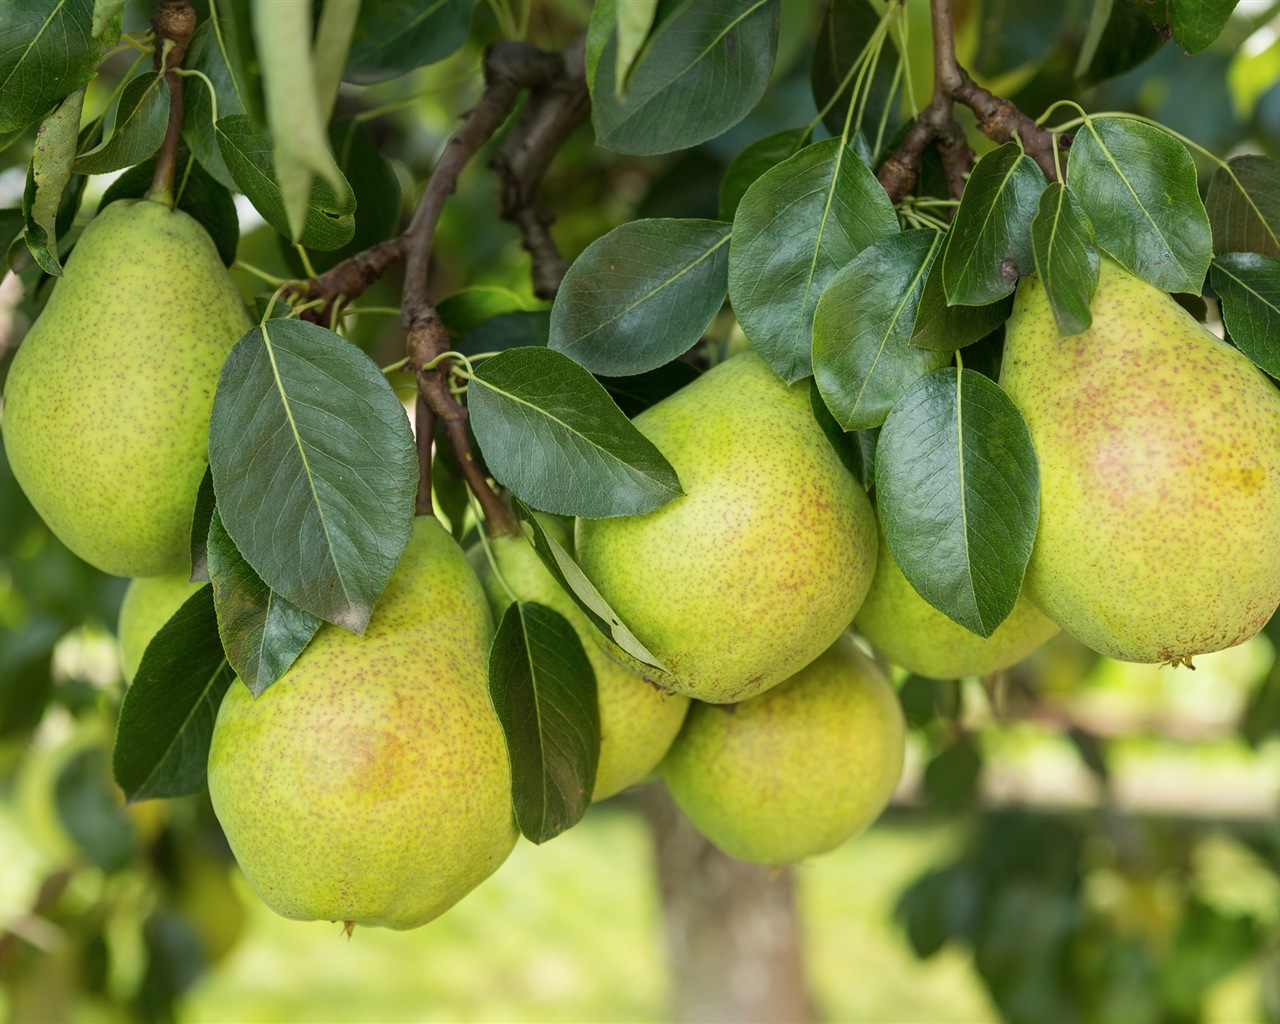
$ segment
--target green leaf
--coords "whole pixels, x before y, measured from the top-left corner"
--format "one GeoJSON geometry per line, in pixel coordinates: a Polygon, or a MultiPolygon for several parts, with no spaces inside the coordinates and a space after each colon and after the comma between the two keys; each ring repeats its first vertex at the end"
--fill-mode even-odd
{"type": "Polygon", "coordinates": [[[812,320],[820,295],[834,274],[871,243],[899,232],[895,210],[869,168],[835,138],[809,146],[765,173],[748,188],[736,213],[729,255],[728,291],[736,316],[753,346],[785,381],[793,382],[811,374],[812,320]]]}
{"type": "MultiPolygon", "coordinates": [[[[271,142],[267,135],[255,129],[246,114],[219,117],[216,127],[217,139],[221,154],[238,188],[243,191],[266,221],[281,234],[291,235],[280,186],[276,181],[271,142]]],[[[304,225],[297,240],[306,247],[326,250],[340,248],[352,239],[355,228],[353,215],[356,207],[356,200],[349,184],[337,194],[323,178],[315,178],[311,184],[304,225]]]]}
{"type": "MultiPolygon", "coordinates": [[[[935,257],[927,276],[918,306],[911,345],[936,351],[951,352],[980,341],[1001,325],[1009,316],[1013,302],[1013,297],[982,306],[951,306],[947,303],[942,281],[943,257],[935,257]]],[[[943,241],[944,252],[950,241],[950,234],[943,241]]]]}
{"type": "Polygon", "coordinates": [[[1088,24],[1083,42],[1078,52],[1074,72],[1077,78],[1085,76],[1097,52],[1112,14],[1115,0],[1092,0],[1088,24]]]}
{"type": "Polygon", "coordinates": [[[874,460],[877,431],[873,430],[844,431],[824,402],[818,388],[809,389],[811,407],[816,420],[845,466],[864,488],[869,490],[874,482],[874,460]]]}
{"type": "Polygon", "coordinates": [[[511,348],[530,346],[546,346],[549,340],[551,320],[551,310],[517,310],[498,314],[483,321],[467,331],[455,345],[455,349],[465,355],[504,351],[511,348]]]}
{"type": "Polygon", "coordinates": [[[1254,253],[1228,253],[1214,258],[1210,281],[1221,300],[1223,320],[1232,341],[1248,358],[1272,377],[1280,379],[1280,261],[1254,253]]]}
{"type": "Polygon", "coordinates": [[[265,583],[297,606],[360,634],[412,531],[417,485],[417,454],[405,412],[382,372],[364,353],[334,333],[306,321],[273,319],[245,333],[225,362],[217,386],[210,427],[209,452],[219,515],[239,550],[265,583]]]}
{"type": "Polygon", "coordinates": [[[452,335],[459,336],[465,335],[493,317],[509,312],[528,311],[532,304],[530,300],[511,289],[500,286],[477,285],[466,287],[442,300],[437,304],[437,312],[446,327],[452,335]]]}
{"type": "Polygon", "coordinates": [[[936,608],[976,634],[988,638],[1014,607],[1035,536],[1039,511],[1039,480],[1036,454],[1024,419],[997,384],[974,371],[947,367],[925,376],[894,406],[879,436],[875,474],[881,525],[893,557],[916,591],[936,608]]]}
{"type": "Polygon", "coordinates": [[[1199,53],[1214,42],[1222,32],[1239,0],[1164,0],[1155,8],[1163,16],[1156,27],[1168,26],[1174,40],[1189,54],[1199,53]]]}
{"type": "Polygon", "coordinates": [[[352,43],[361,5],[360,0],[325,0],[316,24],[312,55],[312,63],[320,121],[327,125],[332,116],[352,43]]]}
{"type": "Polygon", "coordinates": [[[700,0],[696,3],[667,5],[644,50],[632,68],[628,88],[622,98],[615,95],[619,54],[616,29],[600,53],[594,76],[589,79],[592,98],[592,118],[598,144],[616,152],[648,156],[688,148],[719,135],[743,119],[761,98],[772,70],[778,39],[779,0],[700,0]]]}
{"type": "Polygon", "coordinates": [[[793,128],[777,132],[757,140],[749,145],[736,156],[727,168],[720,188],[719,201],[719,217],[721,221],[732,222],[741,201],[747,190],[763,173],[799,152],[809,141],[810,133],[808,128],[793,128]]]}
{"type": "Polygon", "coordinates": [[[343,78],[356,84],[370,84],[397,77],[415,69],[441,60],[453,53],[466,41],[477,0],[378,0],[362,4],[343,78]]]}
{"type": "Polygon", "coordinates": [[[215,127],[217,118],[245,113],[240,97],[236,73],[233,69],[234,53],[223,49],[212,20],[206,20],[198,25],[183,59],[183,68],[201,72],[213,85],[214,93],[212,97],[204,79],[198,75],[183,75],[184,107],[181,135],[204,169],[226,188],[234,190],[238,187],[222,156],[215,127]]]}
{"type": "Polygon", "coordinates": [[[342,260],[397,234],[400,225],[402,193],[400,183],[392,164],[380,151],[365,123],[354,118],[346,118],[333,123],[330,128],[330,139],[341,170],[350,183],[356,200],[355,231],[351,241],[333,252],[312,254],[312,263],[322,273],[342,260]]]}
{"type": "Polygon", "coordinates": [[[211,737],[220,702],[234,678],[219,641],[211,587],[203,587],[194,593],[159,631],[148,646],[121,707],[113,757],[114,776],[130,803],[145,799],[187,796],[201,792],[206,786],[206,768],[211,737]]]}
{"type": "Polygon", "coordinates": [[[111,782],[106,753],[101,747],[93,746],[78,752],[58,769],[54,789],[54,797],[59,821],[90,863],[109,874],[126,868],[137,853],[138,843],[132,822],[119,803],[117,792],[111,782]]]}
{"type": "Polygon", "coordinates": [[[115,45],[119,37],[119,22],[108,22],[110,30],[96,38],[93,29],[93,0],[65,0],[38,2],[9,1],[4,4],[0,25],[0,111],[0,134],[21,131],[87,84],[94,76],[96,68],[104,53],[115,45]]]}
{"type": "Polygon", "coordinates": [[[1211,181],[1206,198],[1206,206],[1212,227],[1214,251],[1218,253],[1251,252],[1280,259],[1280,161],[1257,155],[1243,155],[1228,161],[1227,168],[1219,168],[1211,181]]]}
{"type": "Polygon", "coordinates": [[[208,530],[208,567],[212,585],[219,632],[228,661],[237,675],[256,697],[282,676],[306,647],[321,625],[321,620],[272,591],[254,571],[236,547],[215,509],[208,530]]]}
{"type": "Polygon", "coordinates": [[[85,90],[81,88],[69,96],[40,126],[38,143],[33,149],[23,197],[23,213],[27,248],[42,270],[54,276],[61,276],[62,269],[57,247],[59,214],[64,192],[72,176],[85,90]]]}
{"type": "Polygon", "coordinates": [[[581,820],[591,802],[600,750],[600,724],[594,673],[573,625],[552,609],[536,603],[518,601],[509,606],[496,632],[489,658],[489,691],[506,739],[512,773],[512,792],[517,822],[524,836],[537,845],[555,837],[581,820]]]}
{"type": "Polygon", "coordinates": [[[66,629],[64,624],[49,614],[22,621],[20,629],[12,630],[0,624],[0,738],[22,737],[37,729],[54,691],[52,674],[54,648],[66,629]]]}
{"type": "Polygon", "coordinates": [[[1038,212],[1031,226],[1031,237],[1036,270],[1043,282],[1060,336],[1077,335],[1090,327],[1092,320],[1090,306],[1099,275],[1099,258],[1095,244],[1093,226],[1084,213],[1074,192],[1059,182],[1049,183],[1040,200],[1038,212]]]}
{"type": "Polygon", "coordinates": [[[923,285],[941,239],[933,230],[921,229],[894,235],[870,245],[832,279],[817,306],[813,330],[813,376],[827,408],[845,431],[879,427],[899,398],[922,376],[950,362],[950,355],[909,345],[923,285]]]}
{"type": "Polygon", "coordinates": [[[25,229],[25,219],[21,209],[0,209],[0,262],[0,274],[9,269],[6,255],[11,247],[22,236],[25,229]]]}
{"type": "Polygon", "coordinates": [[[163,140],[168,119],[170,99],[168,84],[164,77],[154,72],[147,72],[129,81],[122,91],[117,107],[112,134],[100,145],[76,158],[74,169],[77,173],[98,174],[113,171],[136,164],[155,154],[163,140]]]}
{"type": "Polygon", "coordinates": [[[1008,143],[982,157],[971,173],[953,223],[942,262],[944,291],[949,305],[987,305],[1012,293],[1019,277],[1032,272],[1034,262],[1029,228],[1046,185],[1043,173],[1016,143],[1008,143]]]}
{"type": "Polygon", "coordinates": [[[665,668],[622,621],[568,553],[550,533],[546,532],[532,509],[517,497],[512,502],[513,511],[543,564],[565,593],[569,595],[596,629],[632,657],[658,671],[665,672],[665,668]]]}
{"type": "Polygon", "coordinates": [[[584,51],[586,79],[591,89],[595,86],[600,58],[606,46],[613,40],[617,25],[617,0],[597,0],[592,5],[586,34],[584,51]]]}
{"type": "MultiPolygon", "coordinates": [[[[830,0],[814,50],[811,72],[811,87],[816,107],[821,111],[833,99],[853,65],[869,42],[880,21],[880,13],[866,0],[830,0]]],[[[894,79],[898,55],[894,41],[888,36],[872,73],[860,127],[851,123],[872,146],[876,139],[880,122],[888,108],[887,134],[891,136],[901,118],[893,117],[894,79]]],[[[840,136],[843,132],[858,73],[823,117],[823,123],[832,136],[840,136]]]]}
{"type": "Polygon", "coordinates": [[[725,300],[730,224],[706,220],[654,219],[625,223],[589,245],[566,272],[552,310],[549,347],[566,355],[593,372],[621,376],[644,372],[667,363],[694,346],[725,300]]]}
{"type": "MultiPolygon", "coordinates": [[[[112,21],[121,15],[126,4],[126,0],[94,0],[91,27],[91,34],[96,38],[102,35],[111,25],[112,21]]],[[[115,27],[119,31],[120,25],[115,27]]]]}
{"type": "Polygon", "coordinates": [[[191,565],[190,582],[209,582],[208,551],[208,533],[216,506],[211,470],[207,466],[197,493],[192,519],[191,546],[191,565]]]}
{"type": "Polygon", "coordinates": [[[615,63],[615,98],[623,98],[625,82],[639,52],[653,25],[658,9],[658,0],[629,0],[616,5],[615,21],[617,36],[617,57],[615,63]]]}
{"type": "Polygon", "coordinates": [[[1094,84],[1119,75],[1145,61],[1164,45],[1164,36],[1153,26],[1148,0],[1094,0],[1096,6],[1075,69],[1075,76],[1084,83],[1094,84]],[[1097,13],[1097,7],[1105,7],[1105,20],[1097,24],[1102,15],[1097,13]]]}
{"type": "Polygon", "coordinates": [[[467,393],[472,426],[492,475],[528,504],[544,511],[594,518],[640,514],[657,508],[683,494],[674,470],[654,445],[631,424],[588,371],[564,355],[545,348],[531,347],[508,350],[484,362],[475,372],[467,393]]]}
{"type": "Polygon", "coordinates": [[[1167,292],[1200,293],[1212,254],[1212,237],[1208,218],[1199,195],[1195,165],[1184,146],[1163,130],[1127,118],[1094,119],[1078,131],[1068,154],[1067,180],[1095,230],[1097,244],[1134,275],[1167,292]]]}
{"type": "Polygon", "coordinates": [[[674,393],[700,376],[700,372],[689,363],[677,359],[644,373],[620,377],[614,377],[597,375],[597,379],[627,417],[631,418],[674,393]]]}

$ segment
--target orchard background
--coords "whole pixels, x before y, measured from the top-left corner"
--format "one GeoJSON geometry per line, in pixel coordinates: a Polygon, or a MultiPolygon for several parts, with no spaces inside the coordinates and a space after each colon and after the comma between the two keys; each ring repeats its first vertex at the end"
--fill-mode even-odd
{"type": "MultiPolygon", "coordinates": [[[[522,841],[504,868],[439,920],[408,934],[283,921],[260,904],[236,869],[205,795],[124,804],[111,758],[124,691],[113,630],[126,581],[94,571],[61,546],[30,508],[0,455],[0,1008],[11,1020],[256,1019],[1213,1020],[1280,1020],[1280,624],[1187,670],[1109,662],[1063,635],[999,676],[946,681],[894,675],[910,728],[907,768],[892,806],[869,832],[828,855],[776,872],[731,861],[700,838],[655,783],[596,805],[572,828],[539,847],[522,841]]],[[[449,348],[466,355],[544,343],[556,333],[551,302],[568,265],[611,230],[660,217],[728,227],[752,181],[811,139],[842,135],[898,202],[904,227],[945,228],[973,161],[1017,140],[1040,168],[1055,169],[1046,126],[1080,128],[1080,112],[1128,112],[1159,123],[1186,142],[1218,241],[1222,160],[1257,153],[1243,186],[1274,238],[1280,219],[1280,4],[1258,0],[996,0],[905,3],[697,0],[684,3],[456,0],[443,4],[326,0],[303,15],[354,16],[344,85],[317,59],[317,78],[336,90],[327,134],[346,193],[323,180],[264,185],[254,174],[310,123],[322,124],[327,101],[302,89],[273,111],[280,73],[310,61],[312,44],[277,3],[202,3],[182,67],[204,71],[218,92],[221,141],[203,80],[183,75],[186,106],[175,180],[259,315],[332,314],[327,302],[358,293],[341,331],[383,368],[405,359],[402,308],[437,314],[448,344],[408,351],[417,367],[449,348]],[[721,46],[703,59],[696,95],[649,122],[625,116],[627,89],[662,88],[672,24],[705,18],[721,46]],[[426,206],[438,211],[438,226],[402,249],[387,244],[426,206]],[[717,84],[733,48],[752,71],[731,89],[717,84]],[[949,97],[933,88],[936,43],[942,72],[968,71],[949,97]],[[285,238],[303,215],[303,250],[285,238]]],[[[0,234],[8,271],[0,288],[0,372],[4,372],[79,233],[100,204],[147,190],[171,106],[152,71],[151,3],[0,1],[0,234]]],[[[649,317],[669,355],[637,378],[591,364],[629,415],[746,344],[721,286],[705,317],[674,300],[649,317]]],[[[441,511],[469,541],[466,488],[442,430],[431,477],[441,511]]],[[[987,325],[963,351],[964,366],[996,377],[1002,336],[987,325]]],[[[608,258],[652,257],[652,239],[622,231],[608,258]]],[[[400,397],[424,416],[413,373],[390,371],[400,397]]],[[[1173,159],[1166,149],[1134,159],[1158,183],[1173,159]]],[[[1187,303],[1222,329],[1212,289],[1187,303]]],[[[1169,196],[1154,204],[1157,221],[1199,201],[1169,196]]],[[[990,208],[1016,219],[1023,211],[997,197],[990,208]]],[[[508,464],[483,451],[499,481],[508,464]]]]}

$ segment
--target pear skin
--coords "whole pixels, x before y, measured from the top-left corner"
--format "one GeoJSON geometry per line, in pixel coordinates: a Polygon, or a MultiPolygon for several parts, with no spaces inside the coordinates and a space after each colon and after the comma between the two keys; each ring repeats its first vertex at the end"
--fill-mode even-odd
{"type": "Polygon", "coordinates": [[[208,777],[213,807],[245,875],[265,903],[282,916],[407,929],[424,924],[450,908],[503,863],[517,839],[505,738],[487,692],[487,660],[494,627],[485,596],[463,553],[435,518],[417,518],[410,541],[362,637],[326,623],[292,667],[256,700],[242,683],[233,683],[219,710],[210,750],[208,777]]]}
{"type": "Polygon", "coordinates": [[[857,649],[848,636],[841,636],[827,652],[787,681],[757,697],[729,707],[695,703],[681,733],[660,770],[679,808],[713,844],[737,859],[774,866],[790,863],[831,850],[864,830],[881,813],[891,797],[902,771],[905,739],[904,719],[896,693],[877,666],[857,649]]]}
{"type": "Polygon", "coordinates": [[[1168,296],[1104,258],[1092,307],[1093,326],[1079,335],[1059,339],[1042,284],[1036,276],[1021,280],[1009,325],[1000,383],[1026,419],[1040,460],[1041,518],[1024,585],[1033,603],[1083,644],[1107,656],[1132,662],[1174,662],[1237,645],[1258,633],[1280,600],[1280,391],[1239,351],[1215,337],[1168,296]]]}
{"type": "MultiPolygon", "coordinates": [[[[748,699],[789,677],[824,652],[849,625],[870,584],[876,563],[876,526],[868,498],[841,461],[812,414],[807,381],[788,386],[753,351],[733,357],[635,418],[635,423],[677,470],[685,495],[645,515],[577,522],[578,563],[628,627],[669,671],[656,679],[668,688],[706,702],[725,703],[748,699]]],[[[638,671],[647,671],[610,643],[609,652],[638,671]]]]}
{"type": "Polygon", "coordinates": [[[179,573],[133,580],[127,588],[120,608],[117,633],[123,676],[126,683],[132,683],[146,648],[157,633],[190,596],[206,584],[190,582],[186,573],[179,573]]]}
{"type": "Polygon", "coordinates": [[[890,662],[919,675],[939,679],[986,675],[1017,664],[1059,631],[1059,627],[1042,613],[1021,593],[1009,615],[987,639],[973,633],[932,606],[915,591],[894,559],[881,532],[877,569],[869,591],[855,619],[855,626],[890,662]]]}
{"type": "Polygon", "coordinates": [[[16,353],[6,383],[1,430],[14,475],[33,506],[63,543],[85,561],[110,574],[139,577],[178,572],[189,565],[189,535],[196,494],[207,464],[208,424],[220,368],[233,345],[253,325],[240,295],[206,231],[186,213],[150,200],[119,200],[102,210],[82,233],[47,304],[16,353]]]}

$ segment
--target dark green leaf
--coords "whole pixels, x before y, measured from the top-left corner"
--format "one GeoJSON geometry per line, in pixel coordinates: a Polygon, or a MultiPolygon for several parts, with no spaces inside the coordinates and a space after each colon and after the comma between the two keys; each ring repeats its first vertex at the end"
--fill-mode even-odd
{"type": "Polygon", "coordinates": [[[818,389],[812,386],[809,390],[811,408],[819,425],[846,467],[865,489],[870,489],[874,482],[874,458],[877,432],[873,430],[844,431],[825,404],[818,389]]]}
{"type": "Polygon", "coordinates": [[[648,371],[676,359],[696,343],[725,300],[730,224],[706,220],[655,219],[635,221],[619,226],[591,244],[570,267],[560,287],[551,316],[550,346],[596,373],[623,376],[648,371]]]}
{"type": "MultiPolygon", "coordinates": [[[[240,109],[234,112],[246,114],[255,129],[264,131],[266,126],[265,106],[261,77],[261,59],[256,50],[253,32],[253,0],[210,0],[210,17],[217,13],[217,36],[227,65],[234,76],[237,99],[240,109]]],[[[227,115],[220,105],[217,112],[219,119],[227,115]]]]}
{"type": "Polygon", "coordinates": [[[354,83],[370,84],[403,75],[417,68],[442,60],[458,49],[467,38],[471,19],[477,0],[378,0],[362,4],[343,79],[354,83]]]}
{"type": "Polygon", "coordinates": [[[1174,40],[1189,54],[1199,53],[1215,41],[1222,32],[1239,0],[1163,0],[1156,6],[1162,16],[1157,27],[1167,25],[1174,40]]]}
{"type": "Polygon", "coordinates": [[[155,72],[147,72],[129,81],[123,89],[117,108],[112,133],[104,142],[75,159],[74,169],[77,173],[100,174],[131,166],[155,154],[164,136],[168,118],[170,98],[167,80],[155,72]]]}
{"type": "MultiPolygon", "coordinates": [[[[183,77],[184,97],[182,136],[204,169],[226,188],[235,190],[237,186],[221,154],[215,128],[215,105],[203,78],[196,74],[183,77]]],[[[213,84],[217,118],[244,113],[236,83],[235,73],[227,62],[235,60],[234,51],[225,51],[221,45],[212,19],[198,25],[183,59],[183,68],[201,72],[213,84]]]]}
{"type": "Polygon", "coordinates": [[[205,786],[209,745],[220,702],[234,678],[219,641],[211,587],[203,587],[191,596],[149,643],[120,711],[113,759],[114,777],[130,802],[147,799],[186,796],[200,792],[205,786]]]}
{"type": "Polygon", "coordinates": [[[1094,0],[1096,7],[1103,8],[1106,15],[1097,14],[1091,19],[1085,43],[1080,52],[1075,71],[1076,77],[1087,83],[1097,83],[1121,74],[1146,60],[1164,44],[1164,36],[1153,26],[1148,0],[1094,0]]]}
{"type": "MultiPolygon", "coordinates": [[[[911,339],[912,345],[937,351],[951,352],[975,343],[988,335],[1008,318],[1013,302],[1013,297],[983,306],[948,306],[944,292],[942,280],[943,257],[936,256],[924,284],[917,311],[914,332],[911,339]]],[[[950,240],[949,236],[943,241],[944,251],[950,240]]]]}
{"type": "Polygon", "coordinates": [[[498,315],[511,312],[530,311],[528,300],[510,289],[499,286],[481,286],[466,287],[440,301],[437,305],[437,312],[449,332],[456,336],[464,335],[478,327],[484,322],[498,315]]]}
{"type": "Polygon", "coordinates": [[[593,123],[598,144],[616,152],[649,155],[689,148],[716,136],[739,122],[756,104],[768,83],[777,47],[779,0],[700,0],[696,3],[668,5],[633,68],[625,95],[616,97],[617,33],[612,34],[600,54],[594,77],[590,78],[593,123]]]}
{"type": "Polygon", "coordinates": [[[719,217],[721,221],[732,222],[740,203],[748,188],[766,171],[794,155],[808,143],[810,136],[809,128],[793,128],[777,132],[757,140],[749,145],[736,156],[727,168],[720,188],[719,203],[719,217]]]}
{"type": "MultiPolygon", "coordinates": [[[[94,0],[92,13],[91,32],[96,39],[109,29],[112,23],[122,12],[126,4],[126,0],[94,0]]],[[[114,27],[119,31],[120,26],[118,24],[114,27]]]]}
{"type": "Polygon", "coordinates": [[[399,228],[401,211],[401,189],[399,180],[391,163],[379,150],[364,122],[351,118],[334,121],[330,128],[329,136],[339,167],[350,183],[356,199],[355,232],[350,242],[335,251],[312,254],[312,263],[322,273],[342,260],[396,234],[399,228]]]}
{"type": "Polygon", "coordinates": [[[496,352],[518,347],[547,345],[550,333],[551,310],[518,310],[493,316],[467,331],[454,348],[465,355],[472,356],[482,353],[496,352]]]}
{"type": "Polygon", "coordinates": [[[950,362],[950,354],[909,345],[923,284],[941,239],[933,230],[923,229],[893,235],[872,244],[830,280],[816,308],[813,330],[813,374],[825,404],[845,431],[879,427],[895,403],[920,377],[950,362]]]}
{"type": "Polygon", "coordinates": [[[467,517],[470,501],[470,492],[443,425],[438,422],[434,437],[434,454],[431,471],[431,480],[434,502],[447,519],[454,539],[461,544],[468,526],[467,517]]]}
{"type": "Polygon", "coordinates": [[[1099,258],[1095,244],[1093,226],[1083,212],[1073,190],[1054,181],[1046,189],[1040,199],[1038,212],[1031,226],[1031,237],[1036,269],[1043,283],[1060,335],[1067,336],[1081,333],[1092,324],[1090,305],[1098,280],[1099,258]]]}
{"type": "Polygon", "coordinates": [[[1016,143],[1008,143],[982,157],[972,172],[957,211],[942,260],[943,281],[947,302],[952,305],[988,305],[1012,293],[1020,276],[1031,273],[1034,265],[1030,227],[1046,184],[1043,173],[1016,143]]]}
{"type": "Polygon", "coordinates": [[[217,387],[210,427],[209,453],[219,513],[225,527],[248,562],[270,588],[314,615],[361,633],[410,535],[417,487],[417,454],[405,412],[380,369],[360,350],[325,328],[299,320],[270,320],[242,337],[224,364],[217,387]]]}
{"type": "MultiPolygon", "coordinates": [[[[830,0],[814,50],[811,72],[811,85],[815,104],[820,111],[835,99],[822,121],[831,135],[839,137],[843,132],[854,87],[852,79],[836,100],[836,95],[853,65],[870,41],[880,21],[880,13],[866,0],[830,0]]],[[[875,64],[861,119],[861,134],[874,143],[880,122],[888,107],[892,118],[893,83],[898,55],[893,39],[886,37],[883,48],[875,64]]],[[[897,125],[891,120],[886,129],[891,134],[897,125]]]]}
{"type": "Polygon", "coordinates": [[[211,469],[207,467],[198,491],[192,519],[191,548],[191,571],[189,579],[192,583],[209,581],[208,550],[208,533],[216,506],[211,469]]]}
{"type": "Polygon", "coordinates": [[[220,635],[227,658],[236,674],[257,697],[285,673],[321,626],[321,620],[273,592],[252,569],[229,537],[215,509],[208,529],[208,567],[212,585],[220,635]]]}
{"type": "Polygon", "coordinates": [[[65,829],[90,862],[108,874],[121,870],[132,861],[138,846],[132,824],[121,808],[110,781],[110,771],[105,752],[99,747],[92,747],[76,754],[58,771],[54,791],[58,816],[65,829]]]}
{"type": "Polygon", "coordinates": [[[596,376],[625,415],[631,418],[674,393],[700,376],[698,369],[686,362],[678,359],[645,373],[621,377],[596,376]]]}
{"type": "Polygon", "coordinates": [[[42,270],[51,275],[60,276],[62,271],[57,245],[59,230],[58,222],[64,193],[72,176],[79,131],[79,124],[85,93],[84,89],[79,89],[68,97],[40,126],[38,144],[34,147],[23,197],[23,212],[27,248],[42,270]]]}
{"type": "Polygon", "coordinates": [[[871,243],[899,232],[895,210],[869,168],[836,138],[813,144],[762,175],[747,191],[738,208],[729,253],[728,290],[736,316],[754,347],[784,380],[793,382],[811,374],[812,317],[821,293],[835,273],[871,243]]]}
{"type": "Polygon", "coordinates": [[[12,630],[0,625],[0,737],[22,736],[34,730],[39,724],[54,690],[52,675],[52,661],[54,648],[66,628],[52,616],[40,616],[22,623],[21,629],[12,630]]]}
{"type": "Polygon", "coordinates": [[[893,408],[880,434],[876,459],[876,490],[881,523],[890,551],[910,583],[929,603],[976,634],[987,638],[1007,616],[1017,599],[1037,527],[1039,508],[1038,464],[1028,429],[1020,413],[998,385],[974,371],[945,368],[923,377],[893,408]]]}
{"type": "Polygon", "coordinates": [[[591,802],[600,750],[600,724],[594,673],[574,627],[556,611],[539,604],[519,601],[508,607],[495,636],[489,658],[489,691],[504,731],[512,770],[512,792],[517,822],[524,836],[538,845],[578,823],[591,802]]]}
{"type": "Polygon", "coordinates": [[[1216,253],[1251,252],[1280,259],[1280,162],[1264,156],[1246,155],[1231,159],[1226,168],[1219,168],[1209,186],[1206,205],[1213,232],[1213,248],[1216,253]]]}
{"type": "Polygon", "coordinates": [[[1092,120],[1078,131],[1068,154],[1067,180],[1095,230],[1097,244],[1134,275],[1165,291],[1200,293],[1212,254],[1212,238],[1207,214],[1199,196],[1195,166],[1185,147],[1167,132],[1139,122],[1118,118],[1092,120]]]}
{"type": "Polygon", "coordinates": [[[955,813],[971,806],[977,794],[982,765],[982,759],[972,739],[965,737],[947,746],[925,766],[923,785],[933,807],[944,813],[955,813]]]}
{"type": "Polygon", "coordinates": [[[1223,320],[1232,341],[1251,361],[1273,377],[1280,378],[1280,261],[1253,253],[1229,253],[1214,258],[1212,269],[1212,286],[1221,299],[1223,320]]]}
{"type": "Polygon", "coordinates": [[[25,220],[21,209],[0,209],[0,275],[8,269],[7,254],[10,248],[22,236],[25,229],[25,220]]]}
{"type": "Polygon", "coordinates": [[[540,347],[509,349],[477,367],[468,392],[471,423],[492,475],[527,503],[544,511],[595,518],[638,514],[656,509],[683,493],[675,472],[656,447],[628,421],[598,382],[584,368],[562,354],[540,347]]]}

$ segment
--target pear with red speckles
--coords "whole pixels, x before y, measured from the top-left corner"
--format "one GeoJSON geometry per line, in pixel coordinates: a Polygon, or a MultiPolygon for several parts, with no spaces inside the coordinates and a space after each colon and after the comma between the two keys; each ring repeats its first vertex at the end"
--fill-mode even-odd
{"type": "Polygon", "coordinates": [[[1034,277],[1022,280],[1008,327],[1000,382],[1026,419],[1040,460],[1041,518],[1024,586],[1032,601],[1062,628],[1096,651],[1123,660],[1154,663],[1180,661],[1242,643],[1257,633],[1280,601],[1280,391],[1239,351],[1215,337],[1169,297],[1104,258],[1092,309],[1092,327],[1077,336],[1058,338],[1042,282],[1034,277]]]}
{"type": "Polygon", "coordinates": [[[667,670],[658,674],[608,643],[608,653],[666,688],[711,703],[742,701],[771,688],[813,661],[848,627],[869,587],[876,563],[877,529],[867,495],[843,464],[813,415],[807,381],[788,386],[752,351],[727,360],[673,395],[637,416],[634,423],[675,467],[686,494],[646,515],[577,522],[578,563],[621,619],[667,670]]]}
{"type": "Polygon", "coordinates": [[[325,624],[290,669],[255,700],[239,681],[228,690],[218,713],[209,752],[208,781],[213,807],[242,870],[262,900],[284,917],[406,929],[425,924],[453,905],[503,864],[517,839],[505,738],[487,691],[487,660],[494,626],[483,589],[460,549],[435,518],[416,519],[411,539],[362,636],[325,624]]]}
{"type": "Polygon", "coordinates": [[[17,481],[47,525],[73,552],[102,571],[125,576],[156,576],[188,569],[190,527],[198,488],[207,464],[208,424],[221,365],[238,339],[253,326],[240,295],[204,228],[188,214],[151,200],[118,200],[98,213],[81,235],[44,310],[16,352],[6,383],[2,426],[7,457],[17,481]]]}

